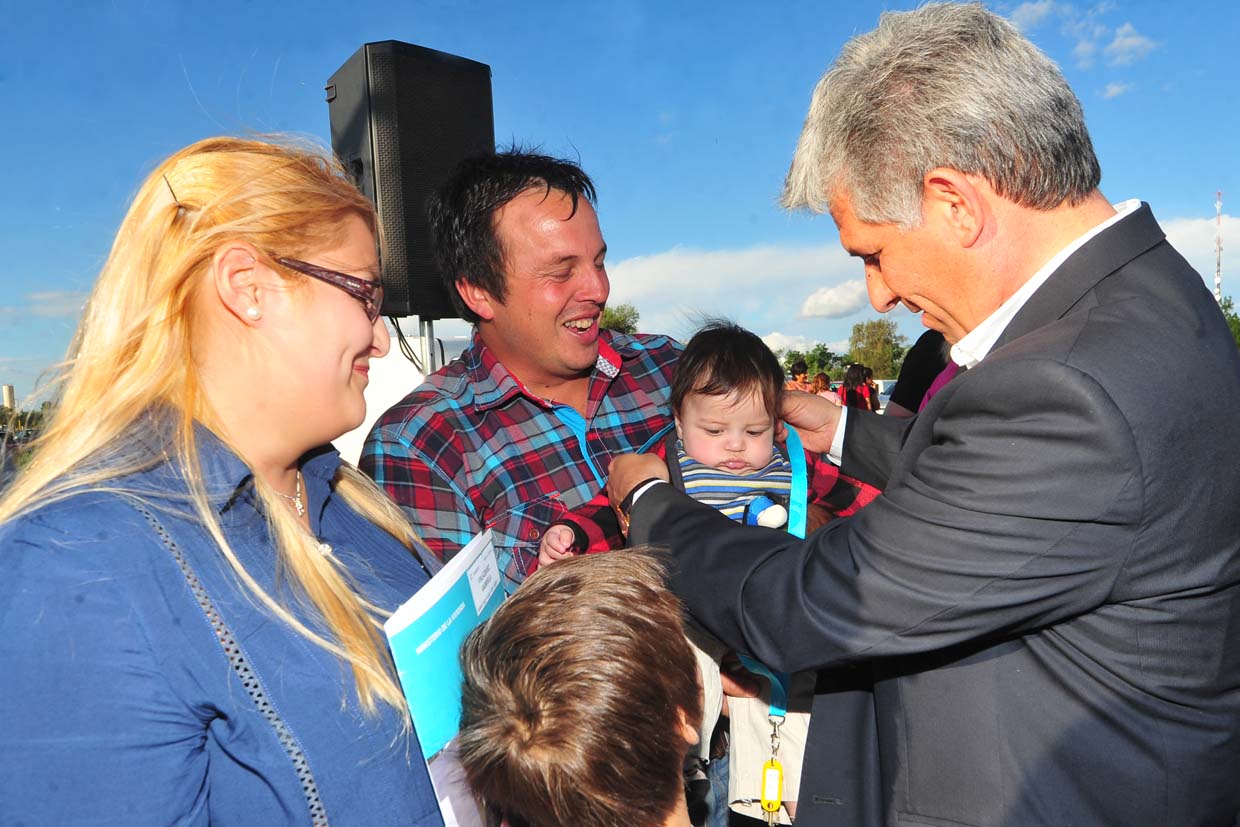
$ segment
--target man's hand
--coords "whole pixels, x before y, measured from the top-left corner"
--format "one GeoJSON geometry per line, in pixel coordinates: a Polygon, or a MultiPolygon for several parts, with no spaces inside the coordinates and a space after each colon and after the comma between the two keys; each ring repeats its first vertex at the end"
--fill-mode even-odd
{"type": "Polygon", "coordinates": [[[841,407],[838,400],[830,396],[824,397],[797,391],[786,391],[782,394],[780,408],[780,418],[796,429],[806,450],[820,454],[827,453],[830,449],[841,414],[841,407]]]}
{"type": "Polygon", "coordinates": [[[621,513],[619,508],[620,504],[632,490],[644,481],[654,478],[662,479],[666,481],[670,479],[666,463],[663,459],[653,454],[623,454],[614,458],[610,467],[607,489],[610,504],[619,517],[621,526],[627,536],[628,524],[627,515],[621,513]]]}
{"type": "Polygon", "coordinates": [[[743,666],[737,655],[733,652],[727,652],[721,662],[721,680],[723,693],[727,696],[744,698],[757,697],[760,691],[759,678],[743,666]]]}
{"type": "Polygon", "coordinates": [[[727,652],[720,663],[720,676],[723,699],[722,714],[730,715],[728,697],[745,698],[757,697],[760,691],[759,678],[745,668],[734,652],[727,652]]]}
{"type": "Polygon", "coordinates": [[[559,560],[574,556],[572,546],[574,539],[574,531],[566,525],[552,525],[545,533],[540,543],[538,558],[540,568],[559,560]]]}

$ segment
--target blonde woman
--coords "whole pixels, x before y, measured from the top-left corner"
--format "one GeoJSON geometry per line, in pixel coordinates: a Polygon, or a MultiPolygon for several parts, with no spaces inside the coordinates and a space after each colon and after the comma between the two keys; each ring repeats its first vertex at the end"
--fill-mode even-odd
{"type": "Polygon", "coordinates": [[[142,185],[128,211],[83,317],[55,413],[29,464],[0,502],[0,799],[6,820],[35,824],[442,824],[379,627],[382,617],[427,580],[405,521],[370,482],[323,445],[362,422],[369,360],[386,352],[372,209],[335,164],[316,151],[260,141],[219,138],[196,143],[161,163],[142,185]]]}

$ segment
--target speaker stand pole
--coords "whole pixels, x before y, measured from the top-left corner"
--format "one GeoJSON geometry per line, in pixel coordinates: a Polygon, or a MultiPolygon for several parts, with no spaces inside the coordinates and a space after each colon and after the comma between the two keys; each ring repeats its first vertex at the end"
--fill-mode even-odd
{"type": "Polygon", "coordinates": [[[433,327],[433,320],[425,320],[419,317],[419,339],[421,360],[425,370],[425,374],[428,375],[438,368],[433,327]]]}

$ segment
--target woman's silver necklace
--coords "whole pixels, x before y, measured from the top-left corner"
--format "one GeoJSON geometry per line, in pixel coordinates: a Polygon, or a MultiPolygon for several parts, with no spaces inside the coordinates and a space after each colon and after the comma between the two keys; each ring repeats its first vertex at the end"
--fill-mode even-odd
{"type": "MultiPolygon", "coordinates": [[[[296,510],[296,514],[300,518],[305,515],[305,508],[302,497],[302,475],[299,469],[296,476],[296,483],[295,492],[292,496],[276,490],[277,495],[290,502],[296,510]]],[[[333,552],[332,546],[325,542],[320,541],[317,545],[318,552],[324,556],[331,556],[333,552]]]]}
{"type": "Polygon", "coordinates": [[[292,504],[299,519],[305,515],[305,508],[302,497],[302,475],[299,469],[296,474],[296,482],[295,493],[292,495],[286,494],[277,490],[275,493],[292,504]]]}

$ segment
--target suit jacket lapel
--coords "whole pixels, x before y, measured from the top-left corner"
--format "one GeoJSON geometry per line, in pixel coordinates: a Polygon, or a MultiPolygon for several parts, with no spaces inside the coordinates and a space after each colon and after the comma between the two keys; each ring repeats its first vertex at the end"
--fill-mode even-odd
{"type": "Polygon", "coordinates": [[[1069,257],[1034,294],[1016,315],[995,344],[994,350],[1063,316],[1101,281],[1137,257],[1164,241],[1165,235],[1155,220],[1147,203],[1143,203],[1135,212],[1093,238],[1069,257]]]}

